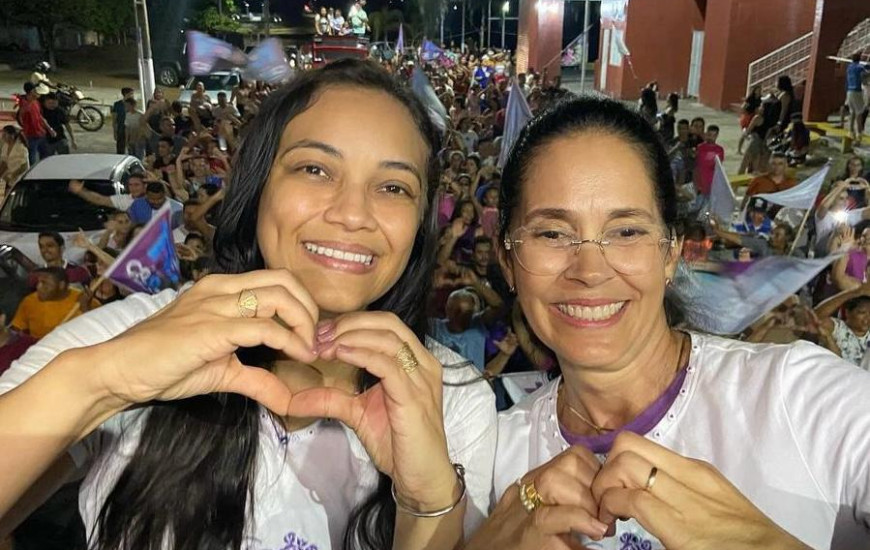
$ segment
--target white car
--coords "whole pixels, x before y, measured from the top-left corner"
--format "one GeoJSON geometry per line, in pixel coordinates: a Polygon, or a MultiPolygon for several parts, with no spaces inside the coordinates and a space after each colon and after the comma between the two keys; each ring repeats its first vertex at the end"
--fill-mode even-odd
{"type": "Polygon", "coordinates": [[[86,189],[108,196],[127,193],[126,183],[132,172],[145,172],[142,163],[134,156],[111,154],[70,154],[51,156],[41,161],[27,172],[8,195],[0,208],[0,245],[5,244],[15,247],[38,265],[44,265],[38,246],[38,234],[44,231],[56,231],[63,235],[67,243],[65,253],[66,259],[81,264],[85,251],[72,246],[72,240],[80,228],[94,241],[104,229],[104,224],[110,212],[107,208],[91,204],[67,191],[70,179],[84,180],[86,189]]]}
{"type": "Polygon", "coordinates": [[[178,99],[185,107],[189,105],[191,97],[195,91],[197,82],[202,82],[205,88],[205,92],[209,97],[213,105],[218,105],[217,95],[221,92],[226,93],[228,102],[231,98],[233,89],[240,83],[240,73],[236,71],[217,71],[207,75],[190,77],[181,92],[178,99]]]}

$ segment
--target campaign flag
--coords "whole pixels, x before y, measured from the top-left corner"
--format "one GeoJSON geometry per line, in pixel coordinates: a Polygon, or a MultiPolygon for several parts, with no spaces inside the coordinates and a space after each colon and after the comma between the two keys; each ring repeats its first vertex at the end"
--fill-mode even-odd
{"type": "Polygon", "coordinates": [[[720,159],[717,155],[715,161],[714,177],[711,184],[710,207],[710,213],[716,217],[721,222],[725,224],[730,224],[733,212],[737,204],[735,195],[720,159]]]}
{"type": "Polygon", "coordinates": [[[151,219],[139,234],[124,250],[105,273],[105,277],[133,292],[143,292],[155,294],[167,288],[178,288],[181,283],[181,276],[172,233],[171,212],[168,200],[158,211],[153,214],[151,219]]]}
{"type": "Polygon", "coordinates": [[[262,42],[247,55],[233,45],[198,31],[187,31],[189,73],[194,76],[205,75],[219,68],[229,68],[238,67],[243,68],[245,78],[273,83],[283,82],[292,76],[292,70],[288,63],[279,39],[271,38],[262,42]]]}
{"type": "Polygon", "coordinates": [[[411,89],[414,94],[424,105],[432,121],[442,133],[446,131],[448,115],[446,109],[437,96],[424,72],[417,66],[412,73],[411,84],[411,89]]]}
{"type": "Polygon", "coordinates": [[[437,59],[444,55],[444,51],[429,40],[424,40],[421,51],[421,58],[426,62],[432,61],[437,59]]]}
{"type": "Polygon", "coordinates": [[[839,257],[835,255],[822,258],[806,259],[787,256],[771,256],[749,263],[745,269],[727,269],[720,273],[694,271],[687,275],[680,273],[679,298],[688,304],[686,315],[688,324],[695,329],[721,335],[732,335],[744,330],[810,281],[819,273],[839,257]]]}
{"type": "Polygon", "coordinates": [[[519,136],[521,131],[532,118],[532,114],[529,106],[517,82],[515,80],[511,86],[505,113],[505,124],[499,157],[497,164],[498,168],[503,168],[506,162],[511,149],[514,143],[519,136]]]}
{"type": "Polygon", "coordinates": [[[796,186],[779,192],[771,193],[764,193],[753,196],[763,198],[769,202],[787,207],[805,210],[811,209],[815,204],[816,199],[831,167],[830,162],[827,165],[803,182],[796,186]]]}
{"type": "Polygon", "coordinates": [[[403,25],[400,23],[398,37],[396,45],[396,54],[401,55],[404,50],[404,44],[403,25]]]}

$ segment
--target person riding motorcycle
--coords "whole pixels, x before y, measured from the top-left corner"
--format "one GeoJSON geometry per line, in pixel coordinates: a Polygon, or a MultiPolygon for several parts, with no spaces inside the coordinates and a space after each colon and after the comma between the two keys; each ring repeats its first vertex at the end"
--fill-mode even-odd
{"type": "Polygon", "coordinates": [[[57,90],[57,86],[51,82],[47,75],[51,68],[50,64],[44,61],[41,61],[36,64],[33,71],[30,76],[30,82],[37,86],[36,91],[39,96],[44,95],[52,91],[57,90]]]}

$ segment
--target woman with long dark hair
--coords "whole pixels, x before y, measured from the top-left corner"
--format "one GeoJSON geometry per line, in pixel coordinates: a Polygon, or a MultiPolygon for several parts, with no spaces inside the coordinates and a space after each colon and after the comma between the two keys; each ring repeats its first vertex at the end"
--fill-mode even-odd
{"type": "Polygon", "coordinates": [[[137,295],[99,309],[49,335],[4,377],[5,387],[21,385],[0,398],[0,433],[4,433],[0,487],[0,512],[4,512],[68,446],[79,464],[92,463],[79,499],[91,546],[100,550],[288,548],[322,549],[452,548],[483,519],[490,488],[495,417],[492,393],[480,384],[442,390],[442,366],[422,343],[437,235],[434,207],[439,136],[418,101],[373,63],[345,60],[299,76],[267,98],[239,148],[214,242],[215,272],[179,294],[137,295]]]}
{"type": "Polygon", "coordinates": [[[679,313],[692,305],[681,298],[679,219],[673,179],[664,147],[653,128],[635,111],[610,99],[583,98],[562,104],[526,126],[513,147],[502,178],[499,262],[532,331],[557,358],[559,376],[500,417],[494,476],[494,511],[464,550],[625,549],[694,550],[701,548],[853,549],[866,546],[870,513],[868,456],[870,452],[870,374],[810,343],[787,345],[752,344],[678,328],[679,313]]]}

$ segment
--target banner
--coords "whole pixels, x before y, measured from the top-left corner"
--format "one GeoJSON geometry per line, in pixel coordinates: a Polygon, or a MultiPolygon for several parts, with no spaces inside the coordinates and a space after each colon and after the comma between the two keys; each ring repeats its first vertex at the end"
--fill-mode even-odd
{"type": "Polygon", "coordinates": [[[396,46],[396,54],[401,55],[404,50],[404,41],[403,26],[401,23],[399,26],[399,32],[397,41],[396,46]]]}
{"type": "Polygon", "coordinates": [[[681,274],[679,298],[687,304],[687,321],[692,328],[720,335],[732,335],[741,332],[798,290],[840,256],[811,259],[805,259],[786,256],[772,256],[746,264],[739,269],[724,269],[723,273],[691,272],[688,276],[681,274]]]}
{"type": "Polygon", "coordinates": [[[219,68],[242,68],[246,79],[257,80],[273,83],[285,81],[292,76],[292,70],[287,61],[281,41],[276,38],[267,39],[254,48],[249,55],[228,43],[198,31],[187,31],[188,65],[189,73],[195,76],[206,75],[219,68]]]}
{"type": "Polygon", "coordinates": [[[498,162],[497,165],[500,169],[506,164],[511,148],[519,136],[522,130],[532,118],[532,114],[529,106],[517,82],[514,81],[511,86],[505,113],[505,125],[498,162]]]}
{"type": "Polygon", "coordinates": [[[737,204],[737,200],[723,166],[719,157],[715,156],[715,164],[714,175],[711,186],[710,205],[710,213],[716,217],[726,228],[730,224],[734,210],[737,204]]]}
{"type": "Polygon", "coordinates": [[[765,193],[754,195],[754,197],[760,197],[772,203],[788,207],[805,210],[813,208],[817,197],[831,167],[830,162],[827,165],[803,182],[796,186],[786,190],[774,193],[765,193]]]}
{"type": "Polygon", "coordinates": [[[422,69],[416,67],[413,71],[411,81],[411,88],[413,93],[424,105],[432,121],[442,133],[446,132],[448,116],[446,109],[437,96],[428,79],[422,69]]]}
{"type": "Polygon", "coordinates": [[[157,293],[167,288],[178,288],[181,283],[181,276],[172,233],[170,201],[166,202],[153,216],[141,232],[122,252],[103,276],[133,292],[157,293]]]}
{"type": "Polygon", "coordinates": [[[433,61],[438,59],[444,55],[444,51],[429,40],[424,40],[421,50],[421,58],[426,62],[433,61]]]}

